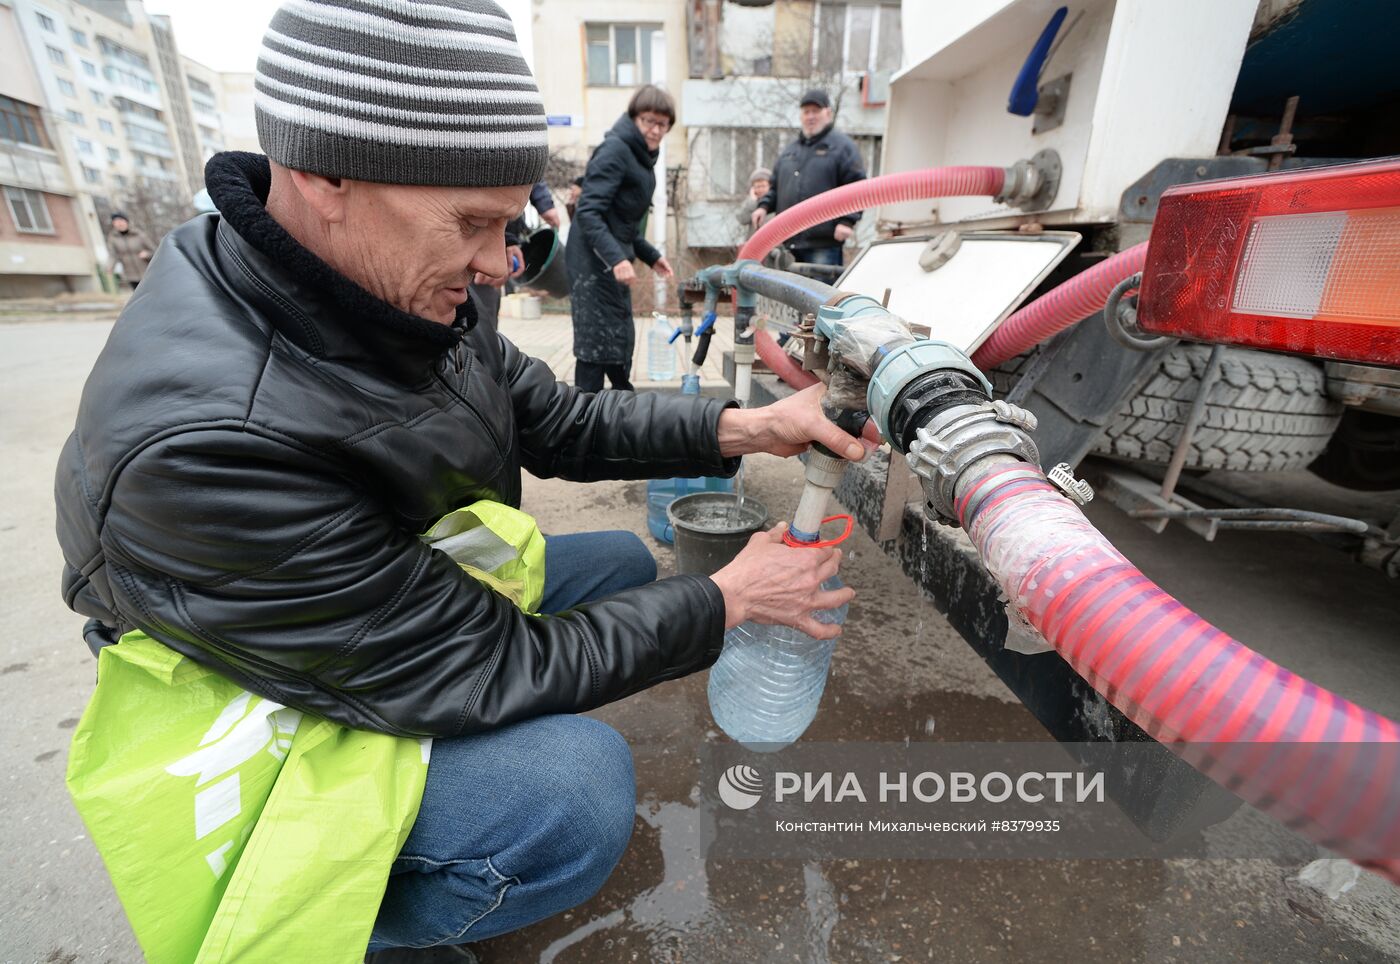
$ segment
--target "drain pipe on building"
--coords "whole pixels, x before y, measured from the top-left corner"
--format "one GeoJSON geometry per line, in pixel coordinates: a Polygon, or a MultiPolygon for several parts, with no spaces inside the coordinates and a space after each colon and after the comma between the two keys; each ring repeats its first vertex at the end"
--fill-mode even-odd
{"type": "MultiPolygon", "coordinates": [[[[728,268],[734,286],[772,297],[816,317],[814,336],[825,351],[830,416],[868,419],[921,479],[926,513],[945,524],[963,527],[1008,600],[1012,619],[1023,619],[1091,685],[1136,724],[1208,776],[1302,835],[1400,883],[1400,725],[1297,676],[1207,623],[1148,579],[1095,529],[1078,507],[1092,495],[1063,465],[1045,476],[1033,438],[1034,415],[992,397],[988,381],[971,359],[950,344],[916,338],[903,321],[868,297],[844,293],[811,280],[741,262],[728,268]]],[[[809,460],[808,487],[823,510],[834,483],[825,466],[814,475],[809,460]]]]}

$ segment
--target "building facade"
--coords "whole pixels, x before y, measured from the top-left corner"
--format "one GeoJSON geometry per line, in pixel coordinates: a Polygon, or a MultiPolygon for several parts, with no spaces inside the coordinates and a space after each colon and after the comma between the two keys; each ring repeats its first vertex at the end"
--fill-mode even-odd
{"type": "MultiPolygon", "coordinates": [[[[726,258],[748,233],[737,218],[754,168],[771,166],[784,146],[797,136],[800,95],[811,86],[827,88],[837,111],[837,125],[859,143],[869,172],[879,171],[885,92],[902,56],[901,8],[897,0],[769,0],[534,0],[532,11],[535,69],[550,120],[550,143],[556,189],[584,162],[625,107],[634,88],[644,83],[660,83],[676,97],[680,118],[666,141],[665,231],[669,255],[693,264],[726,258]]],[[[863,237],[874,234],[873,219],[865,219],[858,230],[863,237]]],[[[648,234],[656,241],[655,217],[648,222],[648,234]]]]}
{"type": "MultiPolygon", "coordinates": [[[[747,237],[748,229],[735,217],[747,194],[752,170],[772,167],[782,149],[798,135],[799,101],[805,91],[816,86],[827,90],[836,112],[836,126],[857,141],[870,174],[879,173],[885,116],[884,102],[890,79],[900,65],[902,41],[900,4],[883,0],[777,0],[764,6],[720,0],[686,0],[689,23],[689,72],[682,89],[681,104],[689,140],[685,197],[678,202],[684,221],[683,231],[688,247],[721,257],[747,237]]],[[[857,230],[862,243],[874,234],[873,218],[864,218],[857,230]]]]}
{"type": "Polygon", "coordinates": [[[204,159],[224,145],[218,86],[221,76],[180,55],[168,18],[148,16],[140,0],[0,0],[11,11],[20,45],[38,78],[44,114],[75,189],[79,216],[91,244],[94,263],[106,266],[105,239],[110,213],[121,209],[140,227],[157,236],[194,213],[190,198],[202,187],[204,159]]]}
{"type": "Polygon", "coordinates": [[[63,145],[51,123],[51,113],[44,107],[45,95],[22,40],[16,10],[9,4],[0,0],[0,196],[0,298],[51,296],[65,292],[90,290],[96,287],[95,262],[89,233],[83,222],[63,145]]]}

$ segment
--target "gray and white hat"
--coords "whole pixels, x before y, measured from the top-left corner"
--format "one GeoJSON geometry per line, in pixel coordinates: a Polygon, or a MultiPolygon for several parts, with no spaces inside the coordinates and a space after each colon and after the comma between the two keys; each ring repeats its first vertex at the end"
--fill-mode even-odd
{"type": "Polygon", "coordinates": [[[283,0],[265,35],[255,73],[255,113],[260,144],[271,160],[289,168],[329,176],[390,183],[454,186],[497,186],[533,184],[543,175],[548,153],[544,109],[533,77],[521,55],[511,20],[493,0],[283,0]]]}

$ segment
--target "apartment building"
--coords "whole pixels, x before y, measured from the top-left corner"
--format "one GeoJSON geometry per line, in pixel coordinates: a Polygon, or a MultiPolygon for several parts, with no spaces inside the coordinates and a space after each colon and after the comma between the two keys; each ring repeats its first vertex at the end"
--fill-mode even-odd
{"type": "Polygon", "coordinates": [[[59,141],[50,125],[39,77],[26,53],[14,8],[4,0],[0,0],[0,192],[4,203],[0,205],[0,298],[49,296],[65,292],[91,290],[97,286],[94,258],[75,196],[76,191],[59,141]]]}
{"type": "Polygon", "coordinates": [[[39,80],[50,131],[63,145],[70,178],[77,188],[80,214],[92,238],[96,260],[106,262],[105,229],[111,211],[122,209],[147,231],[162,232],[191,214],[190,197],[202,187],[203,161],[224,144],[219,107],[218,74],[181,56],[167,17],[149,16],[140,0],[0,0],[11,9],[39,80]]]}
{"type": "MultiPolygon", "coordinates": [[[[677,97],[687,74],[686,19],[682,0],[533,0],[532,11],[534,69],[550,124],[549,143],[555,157],[581,166],[619,116],[636,88],[649,83],[667,88],[677,97]]],[[[668,166],[684,163],[685,141],[683,121],[665,139],[668,166]]]]}
{"type": "MultiPolygon", "coordinates": [[[[798,102],[804,90],[817,85],[830,91],[840,127],[860,145],[870,172],[880,169],[885,90],[901,59],[901,10],[895,0],[533,0],[532,17],[536,74],[550,120],[550,142],[555,180],[584,163],[640,84],[659,83],[676,96],[680,118],[665,143],[667,174],[664,227],[672,256],[688,253],[698,263],[727,257],[746,234],[735,215],[746,194],[751,170],[773,164],[779,152],[798,132],[798,102]]],[[[875,227],[863,221],[859,230],[868,237],[875,227]]],[[[654,242],[657,228],[654,217],[647,228],[654,242]]]]}
{"type": "MultiPolygon", "coordinates": [[[[879,173],[885,116],[884,103],[889,82],[901,59],[901,6],[888,0],[771,0],[767,3],[726,0],[687,0],[689,74],[682,87],[681,107],[687,129],[689,160],[683,198],[677,199],[687,245],[693,249],[712,249],[716,258],[743,241],[748,231],[734,216],[747,193],[750,173],[758,167],[771,168],[783,148],[798,135],[799,99],[812,86],[827,89],[837,113],[836,125],[859,144],[869,173],[879,173]]],[[[874,223],[867,217],[857,229],[863,241],[874,233],[874,223]]]]}

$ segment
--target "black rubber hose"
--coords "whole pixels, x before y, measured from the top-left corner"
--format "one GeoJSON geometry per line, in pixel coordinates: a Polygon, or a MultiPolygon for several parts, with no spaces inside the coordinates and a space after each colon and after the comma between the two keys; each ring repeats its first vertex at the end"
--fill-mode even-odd
{"type": "Polygon", "coordinates": [[[838,293],[838,289],[816,280],[792,273],[768,268],[758,265],[745,265],[739,269],[738,280],[741,286],[748,288],[760,295],[773,299],[794,308],[801,314],[815,313],[818,308],[838,293]]]}

